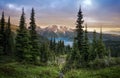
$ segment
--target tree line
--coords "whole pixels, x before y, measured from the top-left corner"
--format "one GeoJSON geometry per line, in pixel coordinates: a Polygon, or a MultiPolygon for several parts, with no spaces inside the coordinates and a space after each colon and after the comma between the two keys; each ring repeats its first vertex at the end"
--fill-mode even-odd
{"type": "Polygon", "coordinates": [[[24,8],[22,9],[22,13],[21,15],[19,24],[18,28],[15,33],[13,31],[12,33],[11,24],[10,17],[9,15],[8,22],[5,22],[4,12],[2,12],[2,15],[0,23],[0,56],[4,56],[2,55],[9,56],[13,56],[16,60],[16,61],[24,63],[37,64],[42,64],[40,63],[47,64],[48,61],[55,61],[55,57],[60,56],[58,55],[66,54],[69,50],[70,49],[71,49],[69,45],[67,46],[65,46],[64,41],[60,40],[61,41],[56,42],[55,38],[51,38],[51,40],[47,41],[41,43],[40,38],[38,38],[43,36],[39,36],[36,30],[36,26],[37,26],[35,22],[35,13],[34,8],[32,8],[31,13],[29,27],[27,27],[26,21],[25,17],[24,8]]]}
{"type": "Polygon", "coordinates": [[[76,23],[77,21],[76,28],[76,38],[75,36],[74,41],[71,53],[69,54],[68,55],[66,61],[66,63],[63,69],[64,72],[72,69],[85,68],[90,68],[88,67],[96,68],[109,67],[107,66],[119,65],[120,63],[118,62],[119,60],[119,58],[114,58],[114,60],[111,56],[111,49],[106,47],[103,41],[102,30],[102,26],[100,29],[100,34],[98,38],[96,35],[96,31],[94,30],[93,34],[93,38],[91,42],[88,37],[87,24],[85,24],[85,26],[83,26],[84,20],[83,21],[83,16],[81,8],[80,7],[77,17],[78,17],[76,23]],[[85,29],[85,30],[82,29],[86,28],[85,29]]]}
{"type": "Polygon", "coordinates": [[[31,13],[29,27],[27,27],[24,10],[24,8],[23,7],[22,12],[20,19],[19,26],[15,33],[12,32],[11,28],[11,24],[10,17],[9,17],[7,22],[5,22],[5,19],[4,12],[2,12],[2,16],[0,22],[0,56],[12,56],[17,62],[30,64],[41,65],[45,65],[49,63],[55,63],[56,59],[56,57],[58,57],[61,55],[67,55],[65,67],[64,65],[63,70],[65,71],[71,69],[75,69],[83,67],[92,67],[96,66],[100,67],[103,66],[103,67],[111,65],[115,65],[118,63],[120,63],[118,60],[111,59],[111,50],[107,48],[106,47],[103,41],[102,34],[102,26],[100,30],[100,35],[98,39],[96,36],[96,31],[93,32],[93,39],[91,43],[88,37],[87,24],[84,27],[83,24],[84,22],[82,13],[81,8],[79,9],[76,27],[76,35],[74,39],[74,42],[72,48],[70,45],[66,46],[65,47],[64,41],[59,40],[61,41],[56,42],[55,38],[51,38],[51,40],[45,41],[41,43],[40,37],[37,32],[36,29],[37,26],[35,22],[35,13],[34,8],[32,8],[31,13]],[[85,30],[82,29],[85,28],[85,30]]]}

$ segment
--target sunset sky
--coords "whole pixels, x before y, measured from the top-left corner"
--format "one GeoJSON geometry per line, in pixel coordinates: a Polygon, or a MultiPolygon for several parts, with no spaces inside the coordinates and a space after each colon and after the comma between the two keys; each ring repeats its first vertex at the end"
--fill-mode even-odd
{"type": "Polygon", "coordinates": [[[28,24],[30,16],[31,10],[32,6],[33,7],[35,8],[36,18],[36,22],[38,26],[47,26],[55,24],[55,25],[59,25],[70,26],[70,27],[75,26],[75,24],[77,17],[77,13],[80,5],[81,5],[84,17],[85,22],[87,22],[89,26],[90,25],[94,26],[95,25],[103,25],[103,27],[106,26],[113,26],[111,27],[118,26],[119,28],[120,24],[120,0],[0,0],[0,13],[1,15],[2,11],[5,11],[6,18],[6,20],[8,16],[11,16],[12,23],[18,25],[19,23],[20,16],[21,14],[21,10],[23,6],[25,8],[26,20],[28,24]]]}

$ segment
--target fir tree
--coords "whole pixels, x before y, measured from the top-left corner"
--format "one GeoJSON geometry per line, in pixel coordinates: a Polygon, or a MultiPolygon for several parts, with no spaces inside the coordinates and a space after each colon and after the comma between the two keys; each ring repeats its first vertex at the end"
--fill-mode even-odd
{"type": "Polygon", "coordinates": [[[4,12],[2,12],[2,15],[0,23],[0,48],[1,54],[6,54],[5,51],[5,25],[4,12]]]}
{"type": "Polygon", "coordinates": [[[93,36],[92,44],[90,50],[90,51],[89,55],[90,54],[89,56],[89,60],[94,60],[97,56],[97,40],[96,35],[96,31],[94,29],[93,36]]]}
{"type": "Polygon", "coordinates": [[[53,54],[51,55],[52,57],[50,58],[52,59],[50,60],[55,62],[55,54],[54,50],[53,39],[51,37],[51,40],[49,42],[49,46],[50,54],[53,54]]]}
{"type": "Polygon", "coordinates": [[[88,33],[87,30],[87,25],[86,23],[85,30],[84,43],[83,47],[83,51],[81,55],[84,62],[88,62],[89,58],[88,59],[89,55],[89,41],[87,33],[88,33]]]}
{"type": "Polygon", "coordinates": [[[53,51],[56,52],[56,41],[54,36],[53,43],[53,51]]]}
{"type": "Polygon", "coordinates": [[[5,32],[6,31],[5,33],[6,35],[5,34],[6,40],[6,42],[5,40],[6,44],[5,51],[7,55],[11,55],[13,51],[14,43],[13,37],[11,29],[10,17],[9,16],[7,25],[6,28],[5,32]]]}
{"type": "Polygon", "coordinates": [[[71,52],[71,47],[72,46],[68,45],[66,46],[65,47],[65,54],[67,54],[71,52]]]}
{"type": "Polygon", "coordinates": [[[53,49],[53,41],[51,37],[51,40],[49,42],[49,47],[52,51],[53,49]]]}
{"type": "Polygon", "coordinates": [[[101,26],[100,35],[100,36],[98,40],[97,47],[97,52],[98,58],[104,58],[104,57],[106,53],[106,48],[103,42],[102,33],[102,28],[101,26]]]}
{"type": "Polygon", "coordinates": [[[81,55],[80,57],[79,49],[77,47],[77,43],[75,39],[74,40],[72,51],[68,54],[66,61],[66,64],[64,68],[64,71],[69,71],[67,70],[75,69],[80,67],[80,61],[81,55]]]}
{"type": "Polygon", "coordinates": [[[16,54],[18,61],[23,62],[30,62],[31,60],[31,56],[32,58],[30,51],[31,48],[30,43],[30,36],[28,31],[26,27],[25,18],[24,8],[23,10],[22,8],[22,14],[20,20],[19,29],[17,30],[16,43],[16,54]]]}
{"type": "Polygon", "coordinates": [[[52,38],[51,39],[49,43],[49,48],[53,51],[54,51],[55,54],[56,50],[56,44],[57,46],[55,38],[56,37],[52,38]]]}
{"type": "Polygon", "coordinates": [[[77,36],[75,37],[72,51],[70,54],[69,56],[68,54],[67,61],[65,68],[65,69],[69,69],[68,70],[72,68],[79,68],[82,64],[81,65],[82,61],[83,49],[84,40],[83,42],[84,38],[84,34],[83,27],[82,25],[84,21],[83,22],[83,17],[81,9],[81,6],[78,13],[77,25],[76,28],[77,36]]]}
{"type": "Polygon", "coordinates": [[[31,50],[32,56],[32,60],[35,62],[39,61],[40,51],[40,50],[39,46],[40,48],[39,44],[39,40],[38,35],[36,31],[35,17],[35,15],[34,8],[32,8],[31,16],[30,21],[31,19],[30,24],[30,33],[31,39],[30,37],[31,42],[31,46],[32,46],[31,50]]]}
{"type": "Polygon", "coordinates": [[[5,28],[5,23],[4,12],[2,12],[1,22],[1,26],[0,30],[1,34],[4,34],[5,28]]]}
{"type": "Polygon", "coordinates": [[[43,43],[41,46],[41,47],[40,51],[41,49],[40,53],[41,51],[40,61],[45,64],[47,64],[48,60],[50,59],[50,55],[51,55],[49,51],[49,47],[47,43],[43,43]]]}
{"type": "Polygon", "coordinates": [[[78,45],[75,39],[74,40],[72,51],[71,56],[71,60],[75,61],[74,62],[73,64],[74,68],[79,68],[81,65],[81,57],[80,52],[78,48],[78,45]]]}
{"type": "Polygon", "coordinates": [[[64,50],[65,52],[64,41],[61,40],[57,42],[59,43],[56,44],[56,52],[59,52],[56,54],[61,55],[59,54],[64,54],[65,53],[64,50]]]}
{"type": "Polygon", "coordinates": [[[81,10],[81,6],[78,13],[77,25],[76,28],[77,35],[76,39],[79,51],[82,51],[83,41],[83,36],[84,38],[83,33],[84,35],[83,26],[82,25],[84,21],[83,20],[83,15],[81,10]]]}

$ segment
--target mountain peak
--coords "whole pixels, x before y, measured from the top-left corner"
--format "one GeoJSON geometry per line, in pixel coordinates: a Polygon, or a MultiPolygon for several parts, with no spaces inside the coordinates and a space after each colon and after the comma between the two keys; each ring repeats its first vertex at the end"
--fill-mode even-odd
{"type": "Polygon", "coordinates": [[[40,34],[45,36],[46,34],[46,37],[57,37],[62,36],[67,37],[69,33],[69,37],[71,33],[71,36],[74,31],[75,30],[66,26],[62,26],[54,25],[50,25],[52,26],[48,26],[44,28],[39,29],[36,31],[40,33],[40,34]]]}
{"type": "Polygon", "coordinates": [[[60,26],[56,25],[52,25],[50,26],[49,26],[45,28],[44,29],[44,30],[51,31],[55,32],[55,33],[59,32],[64,33],[67,31],[73,30],[72,29],[66,26],[60,26]]]}

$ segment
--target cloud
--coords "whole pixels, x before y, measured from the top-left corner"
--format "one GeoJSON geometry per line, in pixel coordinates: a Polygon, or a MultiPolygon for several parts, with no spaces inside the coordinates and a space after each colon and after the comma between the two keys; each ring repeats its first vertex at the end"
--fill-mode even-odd
{"type": "Polygon", "coordinates": [[[21,11],[21,7],[18,6],[14,4],[10,4],[10,3],[6,5],[8,8],[14,10],[21,11]]]}
{"type": "Polygon", "coordinates": [[[20,5],[9,3],[5,5],[7,6],[7,8],[12,10],[21,11],[22,8],[26,8],[24,9],[27,10],[32,9],[28,6],[24,5],[20,5]]]}
{"type": "MultiPolygon", "coordinates": [[[[69,22],[69,25],[73,25],[73,22],[74,24],[77,18],[77,15],[78,9],[80,5],[81,4],[84,17],[85,21],[90,22],[106,22],[110,22],[112,21],[116,23],[120,20],[119,18],[120,14],[120,0],[0,0],[0,13],[3,10],[5,10],[6,15],[9,15],[13,17],[19,17],[21,14],[21,10],[24,6],[25,10],[26,18],[28,18],[29,19],[31,11],[32,6],[33,7],[35,8],[36,18],[37,23],[43,24],[47,23],[46,24],[58,23],[59,24],[61,23],[67,25],[69,22]]],[[[20,20],[16,18],[14,18],[17,20],[20,20]]]]}

